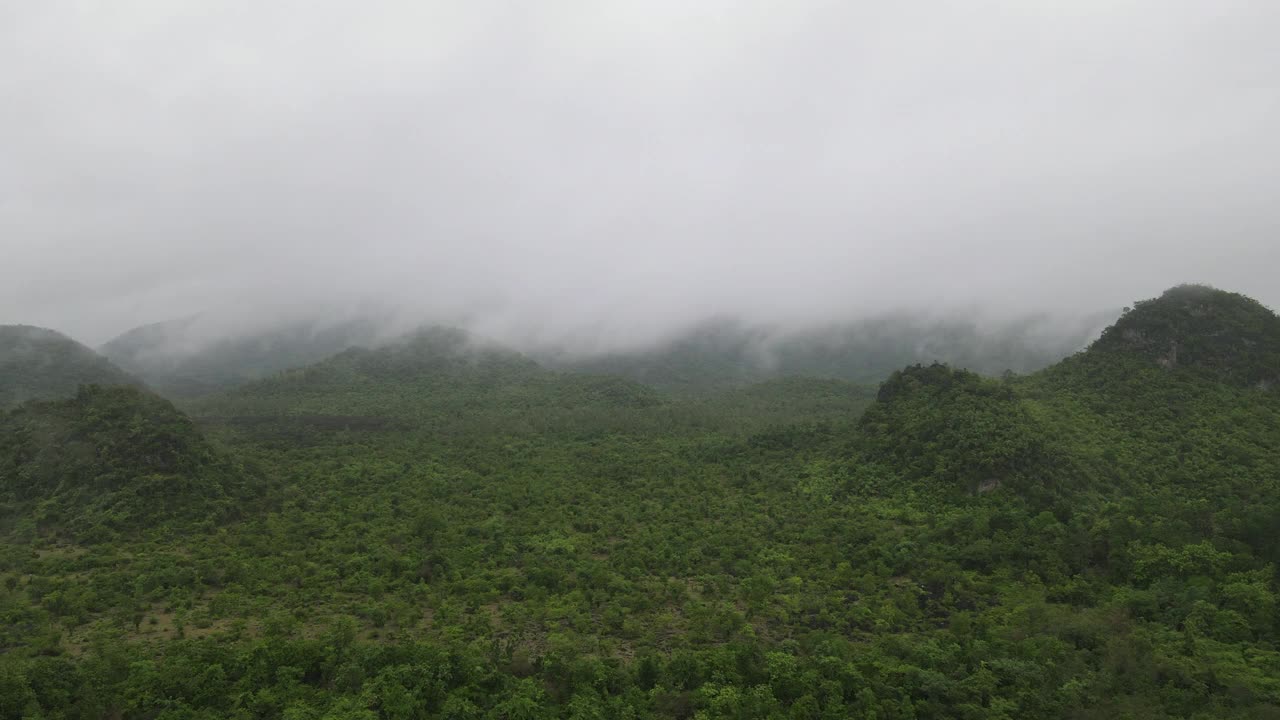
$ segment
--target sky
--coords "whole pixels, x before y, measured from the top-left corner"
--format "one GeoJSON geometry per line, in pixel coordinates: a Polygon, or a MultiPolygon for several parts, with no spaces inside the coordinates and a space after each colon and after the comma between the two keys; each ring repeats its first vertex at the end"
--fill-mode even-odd
{"type": "Polygon", "coordinates": [[[734,313],[776,321],[846,317],[898,309],[981,307],[1001,312],[1116,308],[1182,282],[1206,282],[1280,306],[1280,60],[1280,3],[1251,0],[950,0],[875,2],[796,0],[585,0],[414,2],[48,0],[0,3],[0,321],[46,325],[95,344],[133,326],[224,307],[245,326],[289,314],[381,302],[481,322],[492,332],[645,337],[707,315],[734,313]]]}

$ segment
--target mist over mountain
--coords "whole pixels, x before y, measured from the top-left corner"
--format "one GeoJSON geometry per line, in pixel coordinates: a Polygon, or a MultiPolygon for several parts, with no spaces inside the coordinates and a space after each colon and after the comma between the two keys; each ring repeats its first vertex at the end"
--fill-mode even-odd
{"type": "Polygon", "coordinates": [[[0,326],[0,410],[30,400],[50,400],[74,396],[79,386],[87,384],[116,385],[140,385],[138,380],[89,348],[53,330],[31,326],[0,326]]]}
{"type": "MultiPolygon", "coordinates": [[[[659,337],[626,336],[622,328],[601,328],[595,335],[543,336],[534,328],[504,328],[469,317],[453,318],[462,327],[469,325],[501,333],[493,340],[524,353],[549,367],[576,372],[618,375],[667,391],[715,390],[792,374],[875,383],[906,363],[943,361],[989,375],[1037,370],[1076,351],[1092,340],[1111,314],[1067,315],[1037,314],[1014,319],[898,312],[854,321],[790,325],[726,318],[711,319],[659,337]]],[[[275,322],[269,315],[238,322],[236,313],[217,312],[135,328],[103,344],[101,353],[163,393],[181,397],[209,393],[320,361],[350,348],[376,348],[406,338],[418,329],[437,325],[421,315],[403,310],[333,315],[295,315],[275,322]]]]}
{"type": "MultiPolygon", "coordinates": [[[[427,326],[388,339],[309,325],[184,348],[189,358],[216,357],[224,382],[174,404],[134,388],[82,386],[71,400],[27,403],[0,417],[0,606],[18,620],[0,629],[7,693],[27,714],[122,715],[157,705],[224,717],[246,708],[316,717],[443,714],[546,717],[577,713],[660,718],[782,716],[981,718],[1004,706],[1003,717],[1197,717],[1252,718],[1280,709],[1276,563],[1280,563],[1280,394],[1272,382],[1280,318],[1258,301],[1206,286],[1179,286],[1126,310],[1086,348],[1032,372],[991,377],[925,360],[894,371],[875,388],[829,377],[837,372],[866,373],[899,357],[947,354],[993,362],[1043,362],[1041,318],[1007,326],[902,318],[782,333],[737,322],[716,322],[647,351],[579,361],[614,365],[618,375],[550,365],[501,342],[455,327],[427,326]],[[254,379],[235,374],[368,337],[376,342],[254,379]],[[752,381],[787,368],[808,375],[752,381]],[[618,374],[646,375],[664,392],[618,374]]],[[[157,350],[192,326],[179,323],[130,333],[116,347],[157,350]]]]}
{"type": "Polygon", "coordinates": [[[165,394],[177,396],[195,395],[266,377],[283,370],[313,363],[352,347],[371,347],[390,339],[386,323],[382,318],[289,320],[276,326],[213,327],[206,317],[196,316],[134,328],[106,343],[99,348],[103,355],[147,381],[150,386],[165,394]]]}
{"type": "Polygon", "coordinates": [[[723,320],[704,323],[672,338],[627,352],[605,352],[594,355],[544,355],[550,364],[575,370],[622,375],[664,389],[691,390],[731,386],[774,377],[797,375],[840,379],[862,383],[877,383],[902,366],[917,363],[943,362],[989,375],[1038,370],[1078,350],[1095,338],[1109,317],[1106,313],[1077,316],[1032,315],[1012,320],[993,321],[955,315],[937,316],[900,312],[849,322],[792,328],[723,320]]]}
{"type": "Polygon", "coordinates": [[[0,469],[0,720],[425,720],[1280,720],[1280,132],[1280,3],[1255,0],[856,2],[797,0],[199,2],[0,2],[0,469]]]}

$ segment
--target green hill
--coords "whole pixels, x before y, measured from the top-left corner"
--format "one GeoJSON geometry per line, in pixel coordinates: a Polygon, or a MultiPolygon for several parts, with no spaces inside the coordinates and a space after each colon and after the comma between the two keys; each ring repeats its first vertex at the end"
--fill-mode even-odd
{"type": "Polygon", "coordinates": [[[1111,355],[1130,356],[1172,371],[1189,371],[1203,373],[1228,382],[1268,389],[1280,383],[1280,318],[1258,302],[1247,297],[1201,285],[1182,285],[1168,290],[1161,297],[1136,303],[1090,347],[1090,355],[1100,361],[1111,355]]]}
{"type": "Polygon", "coordinates": [[[937,364],[929,366],[916,365],[894,373],[881,385],[876,401],[861,418],[857,428],[860,459],[883,467],[897,482],[915,488],[935,489],[946,494],[958,492],[976,494],[1003,488],[1027,496],[1043,497],[1058,486],[1082,483],[1085,475],[1053,441],[1051,432],[1028,409],[1020,395],[1010,383],[982,378],[974,373],[937,364]]]}
{"type": "Polygon", "coordinates": [[[860,461],[878,466],[907,487],[986,492],[1005,487],[1043,502],[1087,492],[1165,492],[1176,486],[1202,493],[1216,489],[1228,496],[1256,497],[1268,487],[1280,491],[1280,446],[1280,400],[1274,392],[1261,392],[1280,371],[1275,349],[1280,341],[1280,318],[1250,298],[1201,286],[1179,286],[1157,298],[1137,303],[1086,350],[1034,374],[997,381],[940,365],[911,367],[895,373],[882,385],[876,401],[859,422],[857,444],[860,461]]]}
{"type": "Polygon", "coordinates": [[[140,385],[138,381],[90,349],[53,330],[23,325],[0,326],[0,409],[17,405],[28,400],[65,398],[74,395],[81,384],[122,385],[140,385]]]}
{"type": "Polygon", "coordinates": [[[1105,469],[1111,483],[1132,492],[1184,492],[1226,503],[1259,501],[1280,490],[1280,398],[1271,379],[1280,374],[1280,358],[1275,354],[1280,334],[1280,318],[1250,298],[1201,286],[1178,286],[1157,298],[1137,303],[1086,350],[1016,383],[1032,411],[1062,443],[1070,443],[1078,455],[1105,469]]]}
{"type": "Polygon", "coordinates": [[[230,493],[237,481],[234,467],[208,444],[190,421],[166,401],[137,388],[87,385],[67,400],[27,403],[0,417],[0,495],[4,500],[4,516],[10,523],[21,517],[32,518],[41,532],[65,532],[82,539],[102,539],[118,532],[143,530],[172,520],[213,521],[230,513],[230,493]]]}

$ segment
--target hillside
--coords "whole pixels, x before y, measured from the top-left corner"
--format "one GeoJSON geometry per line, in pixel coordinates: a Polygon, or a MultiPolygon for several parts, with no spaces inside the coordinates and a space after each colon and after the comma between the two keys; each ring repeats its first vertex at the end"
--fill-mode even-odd
{"type": "Polygon", "coordinates": [[[11,407],[32,399],[46,400],[75,396],[78,386],[85,384],[116,385],[140,385],[139,381],[87,347],[53,330],[23,325],[0,326],[0,409],[11,407]]]}
{"type": "Polygon", "coordinates": [[[1254,497],[1280,488],[1280,401],[1268,379],[1280,371],[1280,359],[1274,354],[1280,335],[1280,318],[1250,298],[1201,286],[1178,286],[1157,298],[1136,303],[1085,350],[1031,375],[996,381],[941,365],[909,367],[895,373],[881,385],[877,400],[859,422],[856,457],[866,465],[880,467],[901,487],[975,493],[1004,489],[1041,502],[1080,498],[1081,493],[1150,491],[1167,492],[1177,485],[1200,494],[1214,490],[1254,497]]]}
{"type": "Polygon", "coordinates": [[[6,524],[33,520],[39,533],[66,534],[84,541],[109,539],[119,532],[144,530],[172,520],[213,521],[231,511],[229,494],[237,482],[235,469],[205,441],[189,420],[166,401],[135,388],[86,385],[67,400],[28,403],[0,417],[0,490],[6,524]]]}
{"type": "MultiPolygon", "coordinates": [[[[905,486],[920,491],[935,490],[945,496],[959,493],[978,494],[1002,489],[1026,498],[1046,499],[1063,486],[1083,485],[1086,474],[1054,440],[1047,427],[1033,416],[1012,384],[983,378],[971,372],[936,364],[929,366],[916,365],[894,373],[882,384],[876,401],[861,418],[857,427],[859,459],[881,467],[899,488],[905,486]]],[[[879,489],[891,492],[893,484],[879,489]]]]}
{"type": "Polygon", "coordinates": [[[1140,359],[1171,371],[1183,370],[1204,373],[1233,384],[1252,385],[1265,390],[1280,384],[1280,319],[1270,310],[1251,298],[1201,285],[1182,285],[1168,290],[1161,297],[1136,303],[1089,348],[1090,356],[1122,355],[1140,359]]]}

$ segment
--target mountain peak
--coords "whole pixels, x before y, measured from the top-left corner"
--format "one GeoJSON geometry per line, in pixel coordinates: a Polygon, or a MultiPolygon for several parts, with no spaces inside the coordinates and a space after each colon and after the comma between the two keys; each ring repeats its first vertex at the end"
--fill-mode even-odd
{"type": "Polygon", "coordinates": [[[1157,298],[1138,302],[1124,313],[1089,349],[1090,354],[1121,353],[1138,357],[1170,370],[1187,368],[1209,373],[1231,382],[1268,388],[1280,381],[1280,317],[1252,298],[1204,285],[1185,284],[1170,288],[1157,298]]]}

